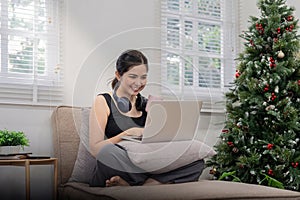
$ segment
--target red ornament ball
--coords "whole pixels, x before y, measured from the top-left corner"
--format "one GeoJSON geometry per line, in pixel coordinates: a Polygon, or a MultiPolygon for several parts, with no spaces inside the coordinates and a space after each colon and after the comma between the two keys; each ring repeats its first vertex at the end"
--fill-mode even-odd
{"type": "Polygon", "coordinates": [[[277,29],[277,33],[280,34],[281,30],[281,28],[279,26],[277,29]]]}
{"type": "Polygon", "coordinates": [[[271,169],[269,169],[268,172],[269,175],[274,175],[273,170],[271,169]]]}
{"type": "Polygon", "coordinates": [[[293,16],[291,15],[290,15],[286,18],[288,22],[289,21],[292,21],[293,20],[293,16]]]}
{"type": "Polygon", "coordinates": [[[267,92],[269,89],[269,84],[266,84],[265,88],[264,86],[264,92],[267,92]]]}
{"type": "Polygon", "coordinates": [[[293,163],[295,162],[293,162],[290,164],[294,167],[292,168],[297,168],[299,164],[298,162],[293,163]]]}
{"type": "Polygon", "coordinates": [[[237,70],[236,69],[235,77],[237,78],[241,75],[239,71],[237,70]]]}
{"type": "Polygon", "coordinates": [[[233,142],[229,141],[227,143],[228,146],[233,147],[234,146],[233,142]]]}
{"type": "Polygon", "coordinates": [[[267,149],[271,150],[272,149],[274,145],[269,143],[267,146],[267,149]]]}

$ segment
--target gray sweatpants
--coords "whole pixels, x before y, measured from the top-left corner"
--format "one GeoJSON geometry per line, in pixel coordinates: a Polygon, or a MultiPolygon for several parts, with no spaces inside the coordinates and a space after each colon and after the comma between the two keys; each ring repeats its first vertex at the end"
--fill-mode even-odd
{"type": "Polygon", "coordinates": [[[199,160],[184,166],[168,172],[159,174],[153,174],[146,172],[132,163],[125,149],[118,145],[108,144],[101,149],[97,156],[97,163],[90,181],[90,186],[96,186],[105,187],[105,182],[114,176],[119,176],[131,185],[143,185],[145,181],[149,178],[154,179],[162,183],[177,183],[197,181],[203,170],[205,165],[203,160],[199,160]]]}

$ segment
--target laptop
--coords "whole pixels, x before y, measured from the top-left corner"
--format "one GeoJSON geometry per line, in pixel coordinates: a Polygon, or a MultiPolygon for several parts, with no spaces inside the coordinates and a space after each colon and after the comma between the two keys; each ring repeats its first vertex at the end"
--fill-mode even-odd
{"type": "Polygon", "coordinates": [[[148,112],[143,133],[141,137],[133,136],[122,136],[123,139],[141,143],[169,142],[172,141],[181,141],[192,140],[195,136],[197,132],[200,116],[200,111],[202,107],[202,101],[192,100],[155,100],[148,103],[148,112]]]}

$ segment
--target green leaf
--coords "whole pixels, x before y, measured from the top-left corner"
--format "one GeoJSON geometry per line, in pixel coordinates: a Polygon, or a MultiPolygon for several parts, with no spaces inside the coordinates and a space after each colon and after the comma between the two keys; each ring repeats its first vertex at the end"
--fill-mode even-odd
{"type": "Polygon", "coordinates": [[[261,176],[262,174],[265,178],[259,182],[260,186],[264,181],[268,181],[268,186],[274,187],[282,189],[284,189],[283,183],[265,174],[261,173],[261,176]]]}
{"type": "Polygon", "coordinates": [[[232,178],[232,181],[237,182],[241,182],[241,180],[236,176],[235,175],[236,171],[231,171],[233,172],[225,172],[220,176],[219,180],[222,180],[226,178],[227,177],[228,177],[232,178]]]}

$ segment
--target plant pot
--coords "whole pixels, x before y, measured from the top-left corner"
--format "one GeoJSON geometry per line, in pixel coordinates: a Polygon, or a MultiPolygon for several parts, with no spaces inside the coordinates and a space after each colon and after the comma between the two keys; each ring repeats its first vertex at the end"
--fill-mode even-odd
{"type": "Polygon", "coordinates": [[[19,144],[18,146],[0,146],[0,154],[17,154],[21,152],[22,148],[19,144]]]}

